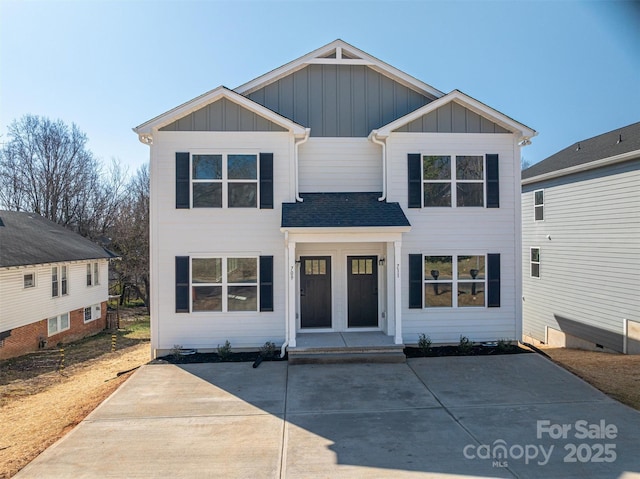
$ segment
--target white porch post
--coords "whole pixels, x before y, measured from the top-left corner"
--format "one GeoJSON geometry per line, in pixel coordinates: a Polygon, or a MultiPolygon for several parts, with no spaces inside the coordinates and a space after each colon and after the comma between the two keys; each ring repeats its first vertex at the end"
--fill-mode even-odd
{"type": "Polygon", "coordinates": [[[402,298],[401,283],[402,279],[401,262],[401,241],[394,241],[394,280],[395,292],[394,296],[395,318],[395,338],[394,340],[395,344],[403,344],[402,331],[402,298]]]}
{"type": "Polygon", "coordinates": [[[289,347],[296,347],[296,265],[295,261],[296,255],[296,243],[292,241],[288,241],[287,244],[287,301],[287,319],[289,322],[289,335],[288,339],[289,347]]]}

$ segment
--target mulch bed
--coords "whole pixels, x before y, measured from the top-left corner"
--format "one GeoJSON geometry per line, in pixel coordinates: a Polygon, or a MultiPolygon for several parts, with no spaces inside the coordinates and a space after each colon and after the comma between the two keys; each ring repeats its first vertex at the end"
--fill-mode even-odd
{"type": "MultiPolygon", "coordinates": [[[[207,363],[232,362],[255,362],[261,354],[256,351],[254,352],[242,352],[230,353],[227,357],[223,358],[218,353],[201,353],[197,352],[192,354],[179,355],[179,356],[172,354],[157,358],[155,361],[161,361],[173,364],[207,363]]],[[[264,361],[287,361],[287,355],[281,359],[279,352],[273,357],[261,359],[264,361]]]]}
{"type": "Polygon", "coordinates": [[[472,346],[470,349],[462,349],[457,346],[445,346],[431,347],[427,352],[417,347],[408,347],[404,348],[404,353],[407,358],[434,357],[457,356],[476,356],[497,355],[512,354],[531,353],[533,351],[519,347],[518,345],[487,345],[480,344],[472,346]]]}

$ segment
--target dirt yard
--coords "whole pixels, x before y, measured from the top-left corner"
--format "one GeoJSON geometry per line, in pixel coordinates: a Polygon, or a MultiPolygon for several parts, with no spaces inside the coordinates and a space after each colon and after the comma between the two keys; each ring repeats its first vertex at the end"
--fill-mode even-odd
{"type": "Polygon", "coordinates": [[[555,362],[583,379],[615,399],[640,411],[640,355],[626,355],[558,348],[546,348],[542,350],[555,362]]]}
{"type": "Polygon", "coordinates": [[[39,454],[69,431],[82,420],[129,377],[131,373],[117,374],[135,368],[149,361],[150,357],[149,340],[149,319],[140,311],[136,311],[121,322],[121,328],[116,334],[116,351],[112,352],[112,334],[107,332],[64,346],[64,368],[60,368],[61,354],[59,349],[44,351],[0,362],[0,416],[2,420],[2,433],[0,437],[0,479],[6,479],[15,474],[39,454]]]}
{"type": "MultiPolygon", "coordinates": [[[[60,368],[61,353],[58,349],[46,351],[6,361],[0,361],[0,414],[2,425],[0,440],[0,479],[8,479],[81,421],[128,378],[132,373],[118,374],[135,368],[149,361],[149,319],[139,309],[121,322],[121,329],[116,334],[116,351],[111,353],[112,333],[105,333],[65,346],[64,368],[60,368]]],[[[640,357],[565,349],[544,349],[545,353],[554,361],[619,401],[640,410],[640,357]]]]}

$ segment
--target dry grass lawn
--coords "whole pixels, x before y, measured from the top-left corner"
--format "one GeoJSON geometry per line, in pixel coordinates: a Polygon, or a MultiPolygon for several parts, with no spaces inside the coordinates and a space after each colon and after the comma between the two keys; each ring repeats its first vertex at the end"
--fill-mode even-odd
{"type": "Polygon", "coordinates": [[[640,411],[640,355],[628,355],[559,348],[546,348],[542,349],[553,361],[575,374],[613,398],[640,411]]]}
{"type": "Polygon", "coordinates": [[[140,316],[121,322],[121,330],[116,333],[116,352],[111,352],[112,333],[103,333],[72,344],[65,345],[65,368],[60,370],[60,350],[41,352],[0,362],[0,415],[2,419],[2,433],[0,437],[0,478],[4,479],[12,476],[81,421],[128,378],[131,373],[118,376],[119,372],[130,370],[148,362],[150,358],[148,317],[140,316]]]}

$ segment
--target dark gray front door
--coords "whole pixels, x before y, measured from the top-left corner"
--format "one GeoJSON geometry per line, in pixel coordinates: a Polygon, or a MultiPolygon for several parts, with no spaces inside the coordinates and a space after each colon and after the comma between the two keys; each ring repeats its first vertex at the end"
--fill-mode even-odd
{"type": "Polygon", "coordinates": [[[313,257],[301,257],[300,292],[301,328],[330,328],[332,324],[331,311],[331,258],[328,256],[315,256],[313,257]]]}
{"type": "Polygon", "coordinates": [[[348,282],[348,327],[378,327],[378,291],[377,268],[377,256],[347,256],[348,282]]]}

